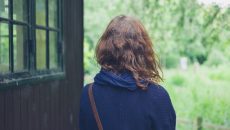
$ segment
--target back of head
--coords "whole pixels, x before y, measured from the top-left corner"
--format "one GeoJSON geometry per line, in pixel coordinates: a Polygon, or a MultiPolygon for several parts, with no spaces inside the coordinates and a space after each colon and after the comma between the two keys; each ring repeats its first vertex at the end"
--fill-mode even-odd
{"type": "Polygon", "coordinates": [[[136,81],[137,86],[142,89],[146,89],[148,83],[153,83],[158,84],[162,78],[160,74],[161,70],[155,53],[153,49],[152,43],[150,38],[147,32],[141,22],[133,17],[121,15],[122,16],[118,16],[111,20],[105,31],[101,37],[96,48],[96,55],[97,61],[101,66],[103,68],[107,70],[113,71],[114,73],[118,73],[126,71],[131,72],[133,76],[136,81]],[[141,82],[145,80],[147,82],[141,82]]]}

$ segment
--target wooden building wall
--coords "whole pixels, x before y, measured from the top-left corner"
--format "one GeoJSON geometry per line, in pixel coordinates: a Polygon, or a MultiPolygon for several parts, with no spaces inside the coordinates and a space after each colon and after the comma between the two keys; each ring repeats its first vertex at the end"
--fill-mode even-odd
{"type": "Polygon", "coordinates": [[[0,130],[78,130],[78,120],[79,104],[81,89],[83,85],[83,0],[63,0],[64,16],[63,18],[64,22],[64,41],[65,59],[64,57],[65,65],[65,77],[60,79],[53,80],[41,81],[34,83],[30,83],[19,86],[14,86],[0,91],[0,130]]]}

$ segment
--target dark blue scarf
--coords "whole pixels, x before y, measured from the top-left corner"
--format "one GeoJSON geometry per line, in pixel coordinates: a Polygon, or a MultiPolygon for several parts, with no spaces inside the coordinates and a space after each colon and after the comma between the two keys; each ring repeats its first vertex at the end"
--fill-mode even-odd
{"type": "Polygon", "coordinates": [[[137,89],[136,81],[135,80],[130,72],[124,72],[117,74],[114,73],[110,71],[103,69],[101,69],[99,73],[94,77],[94,81],[96,84],[103,85],[111,85],[115,87],[121,87],[126,88],[133,91],[137,89]]]}

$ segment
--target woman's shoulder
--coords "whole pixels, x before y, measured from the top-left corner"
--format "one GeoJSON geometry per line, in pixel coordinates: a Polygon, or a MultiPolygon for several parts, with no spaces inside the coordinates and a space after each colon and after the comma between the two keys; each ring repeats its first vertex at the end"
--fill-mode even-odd
{"type": "Polygon", "coordinates": [[[88,89],[91,84],[88,84],[84,85],[81,91],[81,100],[86,100],[88,97],[88,89]]]}
{"type": "Polygon", "coordinates": [[[159,84],[155,84],[151,83],[148,87],[148,91],[150,91],[152,93],[164,94],[168,94],[168,93],[164,86],[163,86],[159,84]]]}
{"type": "Polygon", "coordinates": [[[162,86],[158,84],[151,84],[149,85],[147,90],[150,97],[154,100],[162,102],[162,101],[171,102],[170,97],[166,89],[162,86]]]}
{"type": "Polygon", "coordinates": [[[90,85],[91,84],[87,84],[83,86],[81,93],[81,99],[80,97],[81,101],[81,107],[89,106],[88,105],[88,89],[90,85]]]}
{"type": "Polygon", "coordinates": [[[159,122],[154,124],[156,124],[156,128],[163,129],[171,130],[175,130],[176,118],[176,114],[172,103],[168,92],[167,91],[163,86],[159,85],[150,85],[149,88],[148,88],[151,101],[149,102],[150,104],[151,111],[149,111],[151,114],[153,118],[154,122],[159,122]],[[166,121],[168,122],[165,122],[166,121]]]}
{"type": "Polygon", "coordinates": [[[89,83],[89,84],[84,85],[82,89],[82,94],[87,94],[88,92],[88,90],[89,86],[93,83],[89,83]]]}

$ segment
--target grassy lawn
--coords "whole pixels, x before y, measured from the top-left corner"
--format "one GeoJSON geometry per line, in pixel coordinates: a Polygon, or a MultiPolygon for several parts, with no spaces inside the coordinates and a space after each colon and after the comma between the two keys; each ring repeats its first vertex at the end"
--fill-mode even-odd
{"type": "MultiPolygon", "coordinates": [[[[178,69],[164,70],[164,76],[165,80],[163,84],[168,91],[170,95],[177,114],[177,118],[183,118],[193,120],[200,115],[206,123],[207,122],[220,125],[224,125],[230,127],[230,70],[228,66],[225,66],[221,66],[212,68],[204,67],[206,66],[201,66],[197,68],[191,67],[187,70],[183,71],[178,69]]],[[[178,125],[179,129],[183,130],[185,126],[178,125]]]]}

